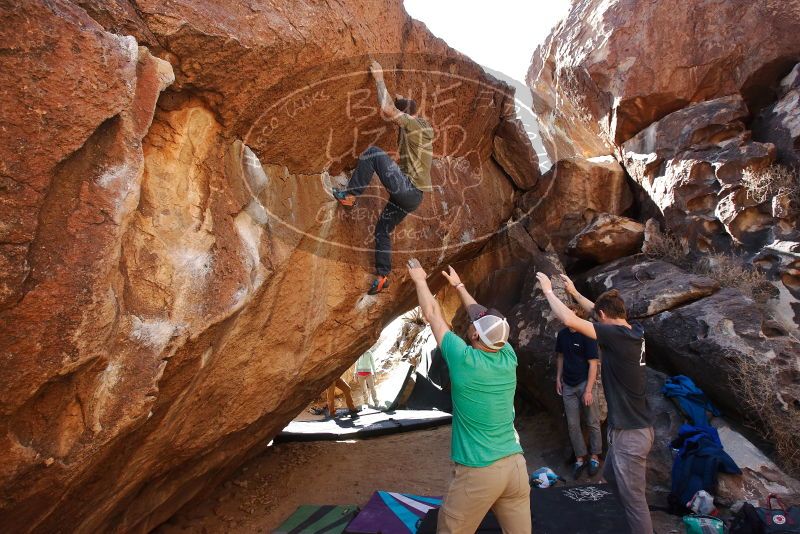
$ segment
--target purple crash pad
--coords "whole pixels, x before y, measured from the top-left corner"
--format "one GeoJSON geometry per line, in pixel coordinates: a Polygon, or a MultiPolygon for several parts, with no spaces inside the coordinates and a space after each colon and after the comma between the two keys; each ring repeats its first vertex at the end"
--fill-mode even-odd
{"type": "Polygon", "coordinates": [[[438,497],[430,497],[392,492],[379,491],[374,493],[366,505],[361,510],[354,520],[347,527],[344,534],[413,534],[417,532],[417,523],[432,509],[437,508],[442,504],[442,499],[438,497]]]}

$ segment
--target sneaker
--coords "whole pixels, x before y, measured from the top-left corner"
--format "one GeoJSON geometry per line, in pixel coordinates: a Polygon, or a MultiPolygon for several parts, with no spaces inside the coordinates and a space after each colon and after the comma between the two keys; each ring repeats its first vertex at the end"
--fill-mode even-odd
{"type": "Polygon", "coordinates": [[[578,480],[580,477],[582,472],[586,467],[586,463],[584,462],[575,462],[573,466],[572,472],[574,480],[578,480]]]}
{"type": "Polygon", "coordinates": [[[355,202],[355,196],[337,188],[332,188],[332,193],[334,197],[339,203],[341,205],[347,207],[352,207],[355,202]]]}
{"type": "Polygon", "coordinates": [[[349,416],[352,418],[350,419],[355,419],[359,417],[359,411],[356,409],[352,410],[349,410],[349,416]]]}
{"type": "Polygon", "coordinates": [[[589,475],[590,477],[594,477],[599,471],[600,467],[600,463],[598,459],[591,458],[589,463],[588,470],[589,475]]]}
{"type": "Polygon", "coordinates": [[[373,281],[368,293],[370,295],[374,295],[379,293],[390,285],[387,276],[379,276],[373,281]]]}

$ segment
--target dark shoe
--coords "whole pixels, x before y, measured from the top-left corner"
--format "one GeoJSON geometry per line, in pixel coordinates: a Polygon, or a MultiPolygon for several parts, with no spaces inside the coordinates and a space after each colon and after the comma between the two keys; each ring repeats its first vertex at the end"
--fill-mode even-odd
{"type": "Polygon", "coordinates": [[[359,411],[357,410],[349,410],[349,414],[351,418],[351,419],[355,419],[359,417],[359,411]]]}
{"type": "Polygon", "coordinates": [[[594,459],[590,459],[588,469],[588,473],[590,477],[593,477],[599,472],[600,468],[600,464],[599,460],[594,459]]]}
{"type": "Polygon", "coordinates": [[[379,276],[373,281],[368,293],[370,295],[374,295],[380,293],[383,289],[388,288],[390,284],[386,276],[379,276]]]}
{"type": "Polygon", "coordinates": [[[355,196],[337,188],[332,188],[332,193],[334,197],[339,203],[341,205],[347,207],[352,207],[355,202],[355,196]]]}
{"type": "Polygon", "coordinates": [[[586,463],[584,462],[575,462],[573,465],[573,471],[572,469],[573,479],[577,481],[580,477],[582,472],[586,467],[586,463]]]}

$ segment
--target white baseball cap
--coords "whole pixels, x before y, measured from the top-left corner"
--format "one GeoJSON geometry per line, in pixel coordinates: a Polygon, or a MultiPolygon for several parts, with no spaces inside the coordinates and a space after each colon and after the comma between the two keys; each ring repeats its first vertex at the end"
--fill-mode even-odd
{"type": "Polygon", "coordinates": [[[507,343],[510,332],[510,327],[506,319],[497,310],[491,309],[491,310],[479,305],[472,305],[468,311],[469,315],[481,341],[491,350],[499,350],[507,343]]]}

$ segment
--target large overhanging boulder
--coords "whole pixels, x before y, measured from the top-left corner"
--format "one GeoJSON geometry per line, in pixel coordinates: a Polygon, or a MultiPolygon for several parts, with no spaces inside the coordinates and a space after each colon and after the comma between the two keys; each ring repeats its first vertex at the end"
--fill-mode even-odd
{"type": "MultiPolygon", "coordinates": [[[[403,259],[415,253],[428,268],[473,257],[511,214],[516,189],[492,154],[496,129],[508,118],[510,90],[408,17],[397,0],[371,10],[356,2],[278,6],[202,1],[79,2],[87,11],[63,0],[25,2],[0,11],[0,80],[4,88],[0,166],[0,390],[0,522],[7,530],[47,532],[149,531],[198,493],[226,476],[248,456],[260,452],[280,429],[370,345],[384,323],[412,306],[415,291],[402,272],[403,259]],[[386,197],[379,186],[352,211],[340,210],[328,193],[339,172],[353,167],[359,153],[372,143],[395,151],[394,131],[376,113],[374,88],[366,70],[368,52],[384,63],[390,90],[416,98],[437,131],[433,175],[436,191],[394,233],[396,267],[390,292],[373,298],[362,295],[373,271],[371,228],[386,197]]],[[[511,145],[527,142],[503,131],[511,145]]]]}
{"type": "Polygon", "coordinates": [[[534,109],[540,118],[540,131],[552,159],[601,156],[606,154],[653,122],[690,104],[741,92],[752,107],[757,108],[768,102],[782,76],[786,75],[800,56],[800,37],[795,24],[800,16],[800,4],[796,1],[767,0],[714,2],[710,0],[678,0],[670,2],[652,2],[644,0],[577,0],[566,17],[535,52],[527,76],[527,84],[532,89],[534,109]]]}

